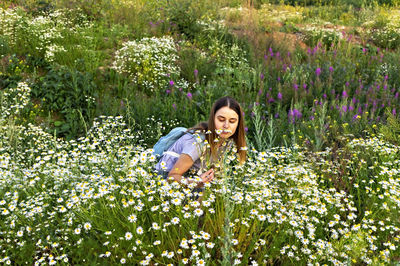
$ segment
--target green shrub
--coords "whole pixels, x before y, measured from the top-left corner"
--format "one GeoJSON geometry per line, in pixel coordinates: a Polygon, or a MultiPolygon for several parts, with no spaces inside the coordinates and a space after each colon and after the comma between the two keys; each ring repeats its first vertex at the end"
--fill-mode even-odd
{"type": "Polygon", "coordinates": [[[54,66],[32,86],[32,93],[33,97],[39,100],[43,108],[53,117],[51,122],[59,136],[71,137],[85,132],[85,121],[89,121],[93,118],[93,114],[96,106],[95,100],[96,92],[92,74],[84,73],[61,66],[58,67],[54,66]]]}

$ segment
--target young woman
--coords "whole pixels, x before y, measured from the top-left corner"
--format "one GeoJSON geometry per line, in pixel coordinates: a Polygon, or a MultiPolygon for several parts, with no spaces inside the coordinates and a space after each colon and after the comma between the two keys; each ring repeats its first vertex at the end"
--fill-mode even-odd
{"type": "MultiPolygon", "coordinates": [[[[243,163],[246,159],[246,147],[243,112],[238,102],[230,97],[224,97],[217,100],[213,105],[210,114],[208,122],[202,122],[187,131],[190,132],[200,132],[211,147],[207,151],[211,161],[217,161],[220,156],[225,152],[225,148],[232,142],[236,145],[240,163],[243,163]]],[[[162,156],[156,166],[157,171],[166,178],[170,178],[178,182],[182,182],[183,176],[189,170],[198,171],[201,167],[201,162],[200,158],[202,155],[196,140],[196,136],[192,134],[185,134],[175,142],[162,156]]],[[[197,182],[196,187],[200,188],[214,179],[214,169],[210,169],[205,172],[200,174],[200,180],[190,179],[185,179],[186,184],[197,182]]]]}

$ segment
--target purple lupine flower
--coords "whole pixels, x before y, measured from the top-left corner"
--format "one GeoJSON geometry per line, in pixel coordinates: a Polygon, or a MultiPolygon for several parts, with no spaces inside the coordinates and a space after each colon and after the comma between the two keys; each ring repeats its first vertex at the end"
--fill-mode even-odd
{"type": "Polygon", "coordinates": [[[319,77],[321,73],[321,68],[318,67],[315,71],[316,76],[319,77]]]}
{"type": "Polygon", "coordinates": [[[279,91],[277,96],[278,100],[282,100],[282,93],[280,92],[279,91]]]}
{"type": "Polygon", "coordinates": [[[259,97],[262,93],[263,92],[262,89],[259,89],[258,93],[259,97]]]}
{"type": "Polygon", "coordinates": [[[274,54],[272,49],[270,46],[269,50],[271,58],[272,56],[273,58],[274,54]]]}
{"type": "Polygon", "coordinates": [[[324,100],[325,99],[327,98],[327,94],[325,92],[323,95],[324,100]]]}
{"type": "Polygon", "coordinates": [[[276,53],[276,57],[279,58],[280,56],[280,52],[279,51],[276,53]]]}
{"type": "Polygon", "coordinates": [[[343,98],[347,98],[348,96],[347,92],[344,90],[343,89],[342,96],[343,98]]]}
{"type": "Polygon", "coordinates": [[[174,82],[175,81],[171,80],[170,79],[169,84],[171,87],[174,86],[174,82]]]}
{"type": "Polygon", "coordinates": [[[333,67],[331,66],[330,65],[329,70],[332,74],[333,70],[333,67]]]}
{"type": "Polygon", "coordinates": [[[348,109],[348,111],[353,111],[354,110],[354,106],[352,105],[350,105],[348,109]]]}
{"type": "Polygon", "coordinates": [[[349,83],[350,82],[346,81],[345,86],[348,87],[349,85],[349,83]]]}
{"type": "Polygon", "coordinates": [[[268,103],[272,103],[275,102],[275,99],[271,97],[271,98],[268,99],[268,103]]]}
{"type": "Polygon", "coordinates": [[[274,118],[279,118],[279,113],[276,113],[274,116],[274,118]]]}
{"type": "Polygon", "coordinates": [[[399,92],[397,92],[394,97],[396,100],[399,96],[399,92]]]}
{"type": "Polygon", "coordinates": [[[260,75],[260,79],[263,80],[264,78],[264,74],[262,72],[260,75]]]}
{"type": "Polygon", "coordinates": [[[187,95],[186,95],[189,100],[192,100],[192,93],[190,92],[188,92],[187,95]]]}
{"type": "Polygon", "coordinates": [[[343,107],[342,105],[342,111],[346,113],[348,109],[347,106],[348,105],[344,105],[343,107]]]}
{"type": "Polygon", "coordinates": [[[266,60],[268,59],[268,55],[266,53],[264,56],[265,61],[266,60]]]}
{"type": "Polygon", "coordinates": [[[388,79],[388,75],[385,75],[384,80],[387,80],[388,79]]]}
{"type": "Polygon", "coordinates": [[[293,86],[296,92],[298,90],[298,86],[299,85],[295,84],[293,86]]]}
{"type": "Polygon", "coordinates": [[[278,82],[282,79],[278,76],[277,79],[278,82]]]}
{"type": "Polygon", "coordinates": [[[387,84],[384,85],[384,90],[388,89],[387,88],[387,84]]]}
{"type": "Polygon", "coordinates": [[[396,110],[397,109],[393,108],[392,113],[393,116],[396,116],[396,110]]]}
{"type": "Polygon", "coordinates": [[[303,85],[303,89],[306,89],[307,88],[307,84],[304,83],[303,85]]]}

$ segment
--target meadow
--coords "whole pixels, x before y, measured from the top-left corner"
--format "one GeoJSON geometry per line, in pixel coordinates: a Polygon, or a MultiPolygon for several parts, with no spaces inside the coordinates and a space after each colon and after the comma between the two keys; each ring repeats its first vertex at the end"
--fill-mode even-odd
{"type": "Polygon", "coordinates": [[[109,265],[120,264],[161,265],[394,265],[399,263],[400,213],[400,75],[400,2],[393,0],[286,1],[198,0],[145,1],[141,0],[105,0],[9,1],[0,2],[0,262],[7,265],[109,265]],[[216,180],[206,186],[202,201],[196,200],[197,195],[188,187],[164,180],[153,171],[156,160],[151,148],[160,137],[176,126],[190,127],[206,118],[214,100],[226,94],[236,98],[242,105],[246,121],[248,159],[244,165],[238,164],[234,149],[221,159],[216,180]]]}

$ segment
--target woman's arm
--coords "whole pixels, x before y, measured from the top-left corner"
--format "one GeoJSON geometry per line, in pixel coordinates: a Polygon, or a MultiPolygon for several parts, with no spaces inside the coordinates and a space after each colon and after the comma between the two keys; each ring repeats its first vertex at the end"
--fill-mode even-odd
{"type": "MultiPolygon", "coordinates": [[[[182,176],[189,168],[193,166],[194,162],[190,156],[186,154],[181,154],[177,161],[171,170],[168,175],[168,177],[173,177],[175,181],[180,182],[181,182],[183,178],[182,176]]],[[[212,181],[214,177],[214,171],[215,170],[211,169],[204,173],[200,176],[201,180],[202,181],[198,183],[197,187],[201,187],[206,183],[212,181]]],[[[195,181],[190,179],[188,182],[189,183],[197,182],[195,181]]]]}

